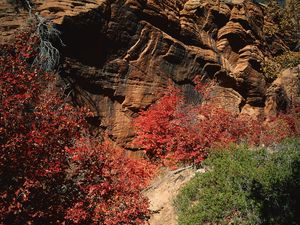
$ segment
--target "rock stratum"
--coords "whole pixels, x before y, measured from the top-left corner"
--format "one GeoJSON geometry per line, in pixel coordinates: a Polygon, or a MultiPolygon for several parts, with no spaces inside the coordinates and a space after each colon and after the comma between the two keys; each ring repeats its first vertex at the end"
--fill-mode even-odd
{"type": "MultiPolygon", "coordinates": [[[[288,50],[287,45],[279,37],[267,42],[263,30],[265,22],[263,6],[249,1],[238,0],[226,1],[194,0],[93,0],[80,1],[72,0],[47,0],[35,3],[35,11],[52,20],[61,33],[61,38],[65,46],[60,48],[62,63],[61,76],[72,88],[72,97],[79,103],[88,107],[97,114],[92,120],[99,128],[107,130],[113,140],[128,148],[133,148],[129,143],[133,136],[132,119],[140,111],[146,108],[161,97],[170,82],[180,86],[190,101],[194,101],[198,98],[194,90],[194,77],[217,80],[217,85],[213,88],[214,102],[233,112],[249,114],[255,116],[276,113],[293,99],[300,96],[299,68],[287,70],[277,80],[269,82],[262,71],[264,59],[288,50]]],[[[27,13],[21,10],[17,13],[14,7],[5,2],[0,2],[0,27],[1,33],[0,42],[7,42],[15,31],[21,28],[26,21],[27,13]]]]}

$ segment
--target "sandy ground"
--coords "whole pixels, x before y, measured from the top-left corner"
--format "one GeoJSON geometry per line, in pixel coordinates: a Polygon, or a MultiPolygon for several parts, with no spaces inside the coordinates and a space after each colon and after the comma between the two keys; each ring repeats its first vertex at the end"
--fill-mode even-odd
{"type": "Polygon", "coordinates": [[[176,211],[173,205],[173,202],[181,187],[194,176],[196,171],[190,167],[184,167],[186,168],[181,168],[173,171],[167,170],[162,173],[159,177],[155,179],[151,186],[144,191],[144,195],[148,197],[150,201],[150,208],[153,212],[153,213],[149,221],[150,225],[178,225],[177,220],[176,211]]]}

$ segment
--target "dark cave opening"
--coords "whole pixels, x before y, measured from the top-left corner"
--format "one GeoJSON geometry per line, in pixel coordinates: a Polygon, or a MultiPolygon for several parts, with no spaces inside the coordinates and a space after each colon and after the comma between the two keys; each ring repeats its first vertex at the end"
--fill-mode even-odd
{"type": "Polygon", "coordinates": [[[101,67],[105,63],[107,54],[109,50],[110,46],[109,42],[105,36],[100,31],[96,24],[91,24],[77,23],[69,18],[65,18],[64,22],[59,28],[61,31],[61,38],[64,44],[64,46],[61,51],[63,56],[75,59],[84,64],[90,66],[101,67]]]}

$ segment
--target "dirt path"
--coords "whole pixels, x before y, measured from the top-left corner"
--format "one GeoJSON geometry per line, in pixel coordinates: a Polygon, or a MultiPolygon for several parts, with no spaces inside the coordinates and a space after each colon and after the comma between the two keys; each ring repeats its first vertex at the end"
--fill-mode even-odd
{"type": "Polygon", "coordinates": [[[173,204],[174,199],[178,193],[179,189],[188,181],[194,176],[195,170],[190,167],[182,168],[173,171],[166,171],[162,173],[162,175],[157,178],[149,188],[144,191],[145,196],[149,197],[150,203],[150,209],[154,212],[149,221],[150,225],[177,225],[177,218],[173,204]]]}

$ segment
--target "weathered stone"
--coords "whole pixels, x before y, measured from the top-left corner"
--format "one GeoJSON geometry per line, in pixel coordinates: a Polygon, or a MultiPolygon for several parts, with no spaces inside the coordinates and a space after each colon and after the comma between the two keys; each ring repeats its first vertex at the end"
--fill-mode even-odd
{"type": "Polygon", "coordinates": [[[239,114],[242,106],[245,104],[245,99],[236,91],[230,88],[226,88],[217,86],[211,89],[211,94],[210,96],[211,100],[210,102],[217,105],[222,107],[230,111],[235,114],[239,114]]]}
{"type": "MultiPolygon", "coordinates": [[[[182,88],[191,103],[197,101],[197,96],[193,91],[193,80],[197,75],[204,79],[216,79],[218,84],[214,90],[214,102],[235,113],[240,112],[257,116],[262,112],[266,103],[265,113],[270,113],[279,109],[278,104],[279,99],[291,99],[292,95],[299,96],[299,92],[295,92],[299,86],[286,86],[297,80],[294,75],[284,75],[269,88],[260,68],[265,56],[271,56],[287,48],[279,37],[270,48],[266,48],[266,41],[262,31],[265,20],[262,8],[251,1],[236,0],[230,1],[188,0],[92,0],[88,1],[66,0],[45,0],[36,4],[36,11],[42,15],[51,18],[61,32],[61,37],[66,47],[60,47],[63,64],[62,77],[76,89],[72,95],[76,101],[91,108],[97,115],[100,127],[106,129],[112,138],[123,145],[127,146],[133,134],[132,119],[140,111],[155,102],[164,92],[169,82],[174,83],[182,88]],[[284,89],[287,97],[281,97],[278,93],[278,89],[284,89]]],[[[0,43],[7,42],[14,31],[22,26],[26,21],[26,15],[24,11],[18,14],[6,3],[0,3],[1,27],[0,43]]]]}
{"type": "Polygon", "coordinates": [[[284,70],[272,84],[267,91],[266,97],[266,101],[265,114],[270,115],[275,114],[280,111],[285,111],[289,105],[300,102],[300,65],[293,68],[284,70]]]}
{"type": "Polygon", "coordinates": [[[245,115],[255,119],[262,119],[260,118],[264,115],[263,112],[264,114],[264,109],[261,107],[254,107],[248,104],[247,104],[245,105],[244,105],[241,111],[241,114],[239,115],[243,116],[245,115]]]}

